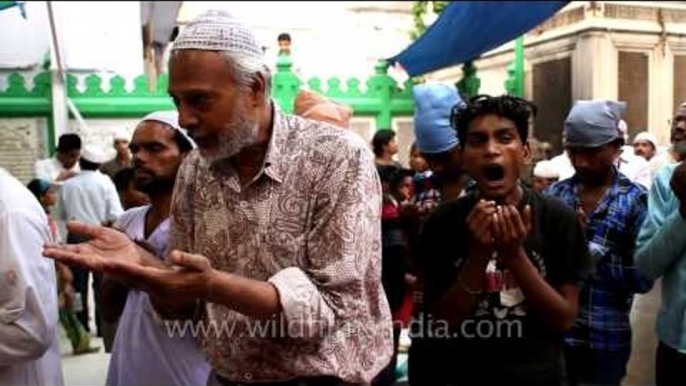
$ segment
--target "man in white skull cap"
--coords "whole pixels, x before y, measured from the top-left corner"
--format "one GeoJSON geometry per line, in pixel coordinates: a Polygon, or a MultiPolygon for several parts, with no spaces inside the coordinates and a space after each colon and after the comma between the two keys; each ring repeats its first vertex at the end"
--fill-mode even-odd
{"type": "Polygon", "coordinates": [[[658,142],[656,136],[649,132],[645,131],[637,134],[634,139],[633,143],[634,153],[636,155],[644,158],[649,161],[657,154],[658,146],[658,142]]]}
{"type": "Polygon", "coordinates": [[[652,181],[652,177],[649,164],[647,160],[640,156],[634,155],[634,150],[633,146],[629,145],[629,141],[628,128],[627,124],[624,120],[620,120],[618,126],[624,144],[621,148],[621,152],[616,161],[618,169],[621,173],[625,175],[632,181],[640,184],[647,189],[651,188],[652,181]]]}
{"type": "Polygon", "coordinates": [[[125,128],[121,127],[116,129],[113,138],[113,145],[116,152],[115,157],[102,165],[100,171],[113,179],[118,172],[131,166],[131,154],[129,150],[129,143],[131,136],[125,128]]]}
{"type": "Polygon", "coordinates": [[[381,284],[381,186],[372,155],[365,142],[350,130],[342,130],[329,124],[285,114],[270,97],[271,80],[263,52],[252,31],[222,11],[208,11],[189,23],[176,39],[171,53],[169,91],[179,112],[179,121],[199,147],[186,157],[178,173],[171,206],[169,267],[153,267],[143,263],[151,254],[117,232],[72,222],[69,228],[96,239],[77,246],[48,246],[44,255],[119,275],[148,293],[158,316],[185,325],[189,320],[203,324],[205,333],[198,337],[213,370],[208,383],[224,385],[334,385],[367,384],[389,363],[392,351],[392,327],[389,306],[381,284]]]}
{"type": "MultiPolygon", "coordinates": [[[[118,281],[116,277],[105,274],[101,288],[104,322],[109,323],[119,320],[106,382],[108,386],[131,385],[200,385],[207,381],[210,367],[192,335],[172,335],[164,324],[155,319],[150,299],[145,292],[132,289],[125,283],[118,281]]],[[[136,189],[147,194],[150,199],[150,204],[129,209],[119,217],[113,226],[135,240],[145,241],[153,249],[156,259],[148,262],[162,267],[169,244],[169,210],[176,176],[181,163],[193,148],[193,143],[178,124],[178,113],[174,111],[159,111],[146,115],[136,127],[130,145],[133,158],[134,185],[136,189]]]]}
{"type": "Polygon", "coordinates": [[[542,160],[537,162],[534,168],[533,175],[533,189],[538,192],[543,191],[555,182],[559,180],[560,175],[554,164],[549,160],[542,160]]]}

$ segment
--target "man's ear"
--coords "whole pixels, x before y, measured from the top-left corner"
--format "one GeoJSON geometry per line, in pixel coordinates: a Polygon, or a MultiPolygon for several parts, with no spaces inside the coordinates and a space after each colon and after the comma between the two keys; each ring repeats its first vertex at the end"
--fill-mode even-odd
{"type": "Polygon", "coordinates": [[[254,108],[262,105],[266,99],[267,87],[267,82],[263,74],[259,73],[255,73],[253,80],[250,86],[251,94],[251,104],[254,108]]]}
{"type": "Polygon", "coordinates": [[[526,164],[530,164],[532,160],[532,156],[531,149],[530,145],[528,141],[527,141],[523,143],[522,151],[523,163],[526,164]]]}

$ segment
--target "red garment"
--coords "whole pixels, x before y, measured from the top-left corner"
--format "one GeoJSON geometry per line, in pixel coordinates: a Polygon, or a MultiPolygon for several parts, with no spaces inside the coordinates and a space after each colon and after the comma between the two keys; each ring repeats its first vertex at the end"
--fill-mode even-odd
{"type": "Polygon", "coordinates": [[[396,313],[393,317],[393,321],[399,321],[404,329],[408,324],[412,316],[413,312],[413,291],[407,291],[402,306],[396,313]]]}

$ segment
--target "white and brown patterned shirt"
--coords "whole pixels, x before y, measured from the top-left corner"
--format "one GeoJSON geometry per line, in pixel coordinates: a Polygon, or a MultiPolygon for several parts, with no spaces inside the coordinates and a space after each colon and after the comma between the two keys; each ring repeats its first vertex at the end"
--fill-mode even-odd
{"type": "Polygon", "coordinates": [[[283,381],[299,377],[334,376],[351,383],[367,383],[388,363],[392,350],[392,329],[390,311],[381,283],[381,188],[371,152],[362,139],[351,131],[285,114],[275,108],[272,137],[266,155],[263,169],[251,183],[243,188],[233,167],[212,167],[195,151],[186,158],[179,171],[172,207],[172,246],[177,249],[207,256],[216,269],[256,280],[269,281],[277,288],[283,311],[282,324],[254,320],[218,304],[208,304],[204,322],[213,331],[200,339],[204,350],[217,374],[235,382],[260,382],[283,381]]]}

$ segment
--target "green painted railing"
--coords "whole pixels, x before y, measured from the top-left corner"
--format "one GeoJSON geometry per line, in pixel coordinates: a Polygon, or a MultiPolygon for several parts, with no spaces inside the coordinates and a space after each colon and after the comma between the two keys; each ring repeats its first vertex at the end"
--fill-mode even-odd
{"type": "Polygon", "coordinates": [[[26,86],[24,76],[14,73],[8,76],[6,90],[0,93],[0,117],[15,117],[38,116],[45,116],[50,114],[52,110],[51,97],[51,81],[49,73],[40,73],[33,78],[34,85],[33,89],[29,91],[26,86]]]}
{"type": "MultiPolygon", "coordinates": [[[[86,77],[84,91],[77,89],[77,78],[70,74],[67,78],[67,94],[84,117],[113,118],[139,117],[155,110],[173,109],[174,105],[167,93],[168,79],[167,75],[160,76],[157,80],[155,90],[149,91],[147,77],[139,76],[133,80],[133,90],[129,91],[125,79],[120,76],[112,77],[109,81],[109,87],[104,87],[103,80],[100,76],[93,74],[86,77]]],[[[338,78],[327,79],[325,83],[327,87],[323,87],[324,81],[319,78],[313,78],[306,82],[309,88],[334,100],[352,107],[355,116],[375,116],[377,128],[390,128],[392,116],[412,116],[414,108],[411,91],[413,84],[410,79],[401,88],[394,79],[387,74],[388,64],[380,61],[375,68],[375,74],[366,80],[366,90],[362,92],[360,80],[353,78],[346,80],[346,90],[342,90],[342,81],[338,78]]],[[[8,76],[8,88],[4,91],[0,91],[0,117],[49,116],[51,111],[51,82],[49,73],[41,73],[34,78],[34,88],[29,90],[22,75],[14,73],[8,76]]],[[[304,82],[292,72],[292,63],[288,57],[282,55],[277,62],[277,72],[273,75],[272,94],[274,98],[286,112],[292,112],[295,98],[304,82]]]]}

